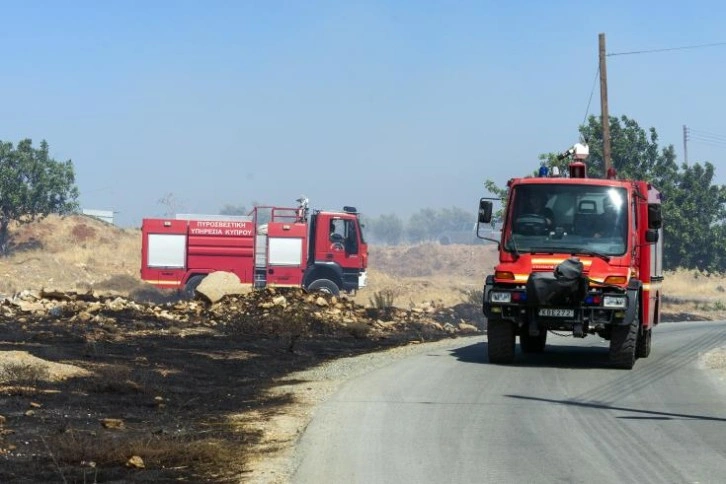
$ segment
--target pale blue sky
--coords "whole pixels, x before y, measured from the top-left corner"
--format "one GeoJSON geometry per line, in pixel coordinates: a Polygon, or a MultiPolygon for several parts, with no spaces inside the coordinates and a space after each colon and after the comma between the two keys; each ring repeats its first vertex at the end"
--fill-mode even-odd
{"type": "MultiPolygon", "coordinates": [[[[286,206],[305,193],[314,207],[331,208],[354,205],[370,216],[394,212],[404,217],[421,208],[459,207],[474,210],[488,177],[502,184],[510,177],[528,174],[538,166],[538,153],[564,150],[577,140],[577,128],[584,118],[598,62],[598,32],[606,33],[608,53],[725,42],[726,2],[624,1],[594,2],[410,1],[390,2],[180,1],[0,1],[3,27],[0,31],[0,106],[0,140],[16,142],[23,138],[46,139],[56,160],[73,159],[83,208],[114,210],[120,225],[139,226],[142,217],[160,215],[165,209],[157,200],[172,192],[183,212],[216,213],[226,204],[249,205],[253,201],[286,206]]],[[[656,127],[663,145],[672,143],[683,161],[682,125],[726,137],[726,126],[721,122],[726,78],[725,46],[608,58],[610,115],[627,114],[645,127],[656,127]]],[[[689,143],[689,162],[711,161],[717,168],[717,183],[726,183],[726,144],[689,143]]],[[[599,87],[595,88],[589,113],[600,115],[599,87]]]]}

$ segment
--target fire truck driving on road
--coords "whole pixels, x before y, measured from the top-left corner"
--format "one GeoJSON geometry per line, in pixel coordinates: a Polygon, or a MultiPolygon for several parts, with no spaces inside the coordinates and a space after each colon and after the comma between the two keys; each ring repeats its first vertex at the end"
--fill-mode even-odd
{"type": "Polygon", "coordinates": [[[177,288],[191,295],[206,275],[216,271],[227,271],[236,274],[242,283],[258,288],[269,286],[295,286],[336,295],[343,291],[351,293],[366,285],[366,272],[368,253],[356,208],[345,206],[342,212],[309,210],[307,198],[300,198],[298,208],[271,207],[255,207],[249,216],[218,216],[184,215],[173,218],[145,218],[142,223],[142,256],[141,279],[161,288],[177,288]]]}
{"type": "MultiPolygon", "coordinates": [[[[631,370],[637,358],[650,355],[652,329],[660,320],[662,274],[662,225],[660,192],[646,181],[619,180],[612,168],[604,179],[588,178],[585,160],[589,152],[587,145],[579,143],[562,155],[572,157],[566,178],[543,166],[538,177],[515,178],[508,181],[508,193],[499,245],[499,261],[492,275],[487,276],[483,294],[483,310],[488,322],[488,356],[491,363],[512,363],[515,358],[515,340],[518,334],[521,353],[538,353],[544,351],[548,331],[566,331],[576,338],[596,334],[609,341],[609,358],[612,366],[631,370]]],[[[483,198],[480,202],[478,222],[482,226],[491,222],[493,207],[492,199],[483,198]]]]}

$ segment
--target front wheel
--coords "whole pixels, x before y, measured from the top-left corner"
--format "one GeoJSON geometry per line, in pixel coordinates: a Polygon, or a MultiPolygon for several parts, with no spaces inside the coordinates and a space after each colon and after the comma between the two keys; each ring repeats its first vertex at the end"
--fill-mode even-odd
{"type": "Polygon", "coordinates": [[[488,357],[490,363],[496,363],[505,364],[513,362],[515,355],[515,341],[516,337],[514,325],[510,321],[494,320],[487,321],[488,357]]]}
{"type": "Polygon", "coordinates": [[[317,279],[307,286],[307,290],[310,292],[320,292],[337,296],[339,295],[340,291],[339,287],[332,281],[328,279],[317,279]]]}
{"type": "Polygon", "coordinates": [[[639,307],[636,299],[635,316],[628,326],[612,326],[610,343],[609,356],[610,362],[615,368],[632,369],[636,359],[636,349],[638,345],[638,336],[640,319],[639,316],[639,307]]]}

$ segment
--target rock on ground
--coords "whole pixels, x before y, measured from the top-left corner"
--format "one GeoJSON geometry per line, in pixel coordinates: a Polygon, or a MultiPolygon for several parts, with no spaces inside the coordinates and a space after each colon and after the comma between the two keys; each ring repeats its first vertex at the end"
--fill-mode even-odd
{"type": "Polygon", "coordinates": [[[252,289],[250,285],[243,285],[236,274],[229,272],[218,271],[210,274],[205,277],[196,289],[197,292],[207,299],[210,303],[215,303],[222,299],[225,295],[239,295],[249,293],[252,289]]]}

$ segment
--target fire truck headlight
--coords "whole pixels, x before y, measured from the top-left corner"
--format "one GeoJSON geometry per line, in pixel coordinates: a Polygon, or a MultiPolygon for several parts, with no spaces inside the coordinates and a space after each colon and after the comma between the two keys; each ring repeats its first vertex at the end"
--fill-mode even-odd
{"type": "Polygon", "coordinates": [[[490,301],[493,303],[511,303],[511,292],[490,292],[490,301]]]}
{"type": "Polygon", "coordinates": [[[627,304],[627,298],[624,296],[603,296],[603,308],[625,308],[627,304]]]}

